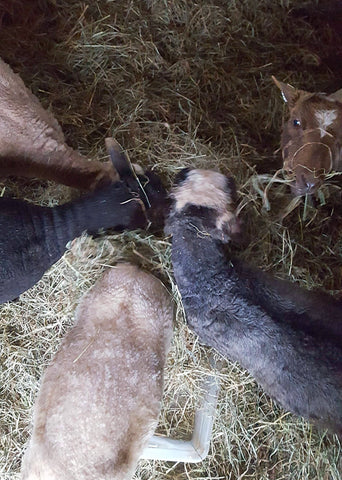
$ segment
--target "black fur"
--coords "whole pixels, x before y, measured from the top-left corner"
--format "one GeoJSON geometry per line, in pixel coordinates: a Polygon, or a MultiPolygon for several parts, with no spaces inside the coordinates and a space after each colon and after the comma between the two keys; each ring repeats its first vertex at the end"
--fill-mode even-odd
{"type": "Polygon", "coordinates": [[[166,210],[168,210],[169,205],[169,201],[167,193],[159,177],[155,173],[150,170],[146,171],[143,175],[138,175],[134,173],[125,153],[122,150],[118,142],[114,139],[110,137],[106,139],[107,151],[114,167],[118,173],[120,178],[127,186],[134,196],[141,199],[146,207],[147,217],[152,226],[153,230],[158,231],[163,228],[164,224],[166,210]]]}
{"type": "Polygon", "coordinates": [[[177,174],[174,181],[174,185],[180,185],[185,179],[186,181],[187,176],[191,169],[187,167],[185,168],[184,168],[178,173],[177,174]]]}
{"type": "Polygon", "coordinates": [[[67,243],[84,232],[92,233],[102,229],[112,228],[118,231],[129,229],[145,228],[148,224],[147,212],[158,210],[165,200],[166,193],[158,177],[153,174],[152,179],[145,186],[145,190],[150,199],[150,207],[146,209],[139,194],[141,190],[137,183],[120,181],[104,187],[74,201],[52,208],[37,206],[21,200],[6,198],[0,198],[0,303],[11,300],[32,286],[41,278],[45,271],[64,254],[67,243]]]}
{"type": "Polygon", "coordinates": [[[159,176],[150,170],[147,170],[144,175],[140,175],[139,178],[140,183],[137,187],[135,183],[131,188],[135,188],[139,197],[144,203],[148,220],[151,222],[151,227],[154,232],[162,231],[165,221],[165,216],[170,206],[170,201],[168,197],[168,194],[159,177],[159,176]]]}

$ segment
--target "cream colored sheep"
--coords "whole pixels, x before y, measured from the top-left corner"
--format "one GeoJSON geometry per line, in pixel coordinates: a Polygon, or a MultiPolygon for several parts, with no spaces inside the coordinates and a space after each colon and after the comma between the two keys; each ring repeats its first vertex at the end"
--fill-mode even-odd
{"type": "Polygon", "coordinates": [[[34,177],[51,180],[73,187],[87,190],[96,188],[98,184],[118,180],[117,173],[110,162],[89,161],[66,144],[62,130],[57,121],[51,113],[44,109],[38,100],[25,85],[19,75],[15,74],[9,66],[0,59],[0,177],[12,175],[27,177],[34,177]]]}
{"type": "Polygon", "coordinates": [[[160,408],[163,384],[163,370],[172,332],[172,307],[170,298],[164,286],[153,276],[129,264],[120,264],[107,272],[83,298],[78,308],[75,325],[65,337],[59,351],[45,373],[35,408],[33,434],[23,460],[22,480],[122,480],[131,478],[143,449],[155,429],[160,408]]]}

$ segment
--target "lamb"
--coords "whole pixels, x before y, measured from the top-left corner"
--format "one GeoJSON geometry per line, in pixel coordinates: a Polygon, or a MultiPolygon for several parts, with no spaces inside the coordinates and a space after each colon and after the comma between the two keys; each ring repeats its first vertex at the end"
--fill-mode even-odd
{"type": "Polygon", "coordinates": [[[98,186],[110,183],[118,179],[117,175],[110,162],[90,161],[66,144],[62,130],[57,121],[51,113],[44,109],[36,97],[27,89],[22,80],[7,64],[0,59],[0,176],[10,176],[35,177],[55,181],[76,188],[86,190],[95,190],[98,186]]]}
{"type": "Polygon", "coordinates": [[[201,342],[213,347],[224,356],[239,363],[251,373],[264,390],[286,409],[342,435],[342,303],[323,293],[306,291],[290,283],[273,278],[267,274],[229,257],[224,249],[224,245],[239,232],[240,226],[234,210],[234,186],[232,180],[216,172],[200,170],[186,170],[181,173],[171,194],[172,204],[166,223],[165,231],[172,235],[172,260],[176,282],[180,291],[189,327],[197,333],[201,342]]]}
{"type": "Polygon", "coordinates": [[[59,350],[44,374],[35,407],[33,433],[22,463],[22,480],[123,480],[131,478],[143,450],[156,427],[161,404],[163,384],[163,371],[172,333],[172,306],[170,297],[165,288],[155,277],[130,264],[120,264],[105,273],[82,299],[77,311],[75,325],[64,338],[59,350]]]}
{"type": "Polygon", "coordinates": [[[289,108],[289,118],[283,126],[283,130],[281,138],[281,146],[283,158],[283,167],[286,173],[292,181],[292,189],[295,195],[301,196],[315,193],[325,180],[325,175],[333,171],[342,171],[342,159],[341,152],[342,130],[341,126],[342,112],[342,89],[329,95],[322,93],[312,93],[297,89],[272,77],[275,83],[281,91],[283,97],[289,108]]]}
{"type": "Polygon", "coordinates": [[[115,141],[109,140],[107,144],[114,163],[117,163],[122,174],[121,180],[102,187],[76,200],[54,207],[46,207],[34,205],[22,200],[2,197],[0,201],[0,303],[14,299],[38,282],[47,269],[51,267],[64,253],[68,242],[84,232],[92,233],[102,229],[112,228],[116,230],[147,228],[150,218],[154,218],[153,209],[158,210],[163,203],[166,193],[157,175],[150,172],[136,176],[123,169],[124,157],[115,150],[115,141]]]}

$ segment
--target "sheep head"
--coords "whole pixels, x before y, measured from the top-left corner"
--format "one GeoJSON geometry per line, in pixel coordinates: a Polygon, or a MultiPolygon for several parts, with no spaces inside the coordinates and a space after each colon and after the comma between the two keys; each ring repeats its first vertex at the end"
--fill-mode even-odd
{"type": "Polygon", "coordinates": [[[240,233],[240,222],[236,214],[236,188],[234,179],[213,171],[198,169],[183,169],[176,178],[175,184],[171,193],[172,205],[171,212],[167,222],[166,233],[170,233],[173,228],[168,228],[172,222],[187,219],[191,222],[196,216],[196,223],[195,227],[202,233],[222,242],[226,243],[235,237],[240,233]]]}
{"type": "Polygon", "coordinates": [[[107,150],[113,166],[121,181],[125,183],[134,197],[140,198],[144,205],[146,210],[146,215],[154,230],[158,230],[163,227],[165,214],[169,205],[169,201],[166,190],[159,176],[150,170],[145,171],[138,165],[132,165],[122,150],[118,142],[111,137],[107,137],[105,141],[107,150]]]}

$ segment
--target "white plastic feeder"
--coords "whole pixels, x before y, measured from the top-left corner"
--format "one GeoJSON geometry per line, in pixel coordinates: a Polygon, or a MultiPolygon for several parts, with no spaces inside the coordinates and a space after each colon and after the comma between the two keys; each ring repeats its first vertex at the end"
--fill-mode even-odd
{"type": "Polygon", "coordinates": [[[187,441],[174,439],[167,437],[154,435],[151,438],[148,445],[144,450],[140,458],[145,459],[179,462],[199,463],[207,456],[209,450],[213,424],[216,407],[219,388],[218,379],[213,376],[209,376],[205,381],[203,386],[204,394],[202,399],[200,408],[195,412],[194,427],[191,440],[187,441]]]}

